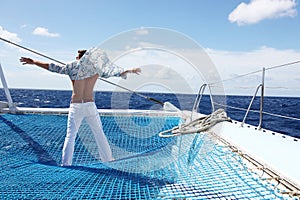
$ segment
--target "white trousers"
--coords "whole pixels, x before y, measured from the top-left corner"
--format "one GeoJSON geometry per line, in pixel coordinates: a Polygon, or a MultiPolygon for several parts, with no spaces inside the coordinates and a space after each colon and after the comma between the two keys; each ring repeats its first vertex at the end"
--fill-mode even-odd
{"type": "Polygon", "coordinates": [[[107,139],[103,131],[101,122],[97,108],[94,102],[87,102],[85,103],[71,103],[70,105],[68,117],[67,132],[63,148],[62,155],[62,166],[68,166],[72,165],[72,161],[76,136],[83,119],[87,119],[86,120],[93,133],[98,149],[100,158],[103,162],[107,162],[112,160],[112,153],[107,139]]]}

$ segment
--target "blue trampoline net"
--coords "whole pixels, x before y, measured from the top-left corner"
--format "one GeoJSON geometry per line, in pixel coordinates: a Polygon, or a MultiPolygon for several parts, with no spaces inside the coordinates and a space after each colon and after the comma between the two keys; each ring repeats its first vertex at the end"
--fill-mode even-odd
{"type": "Polygon", "coordinates": [[[110,143],[115,161],[108,163],[103,163],[98,159],[97,149],[87,124],[83,123],[76,139],[75,150],[72,167],[60,167],[61,159],[61,153],[66,131],[67,115],[50,115],[28,114],[19,115],[3,114],[0,117],[0,157],[1,161],[0,198],[5,199],[290,199],[294,198],[281,194],[274,185],[259,178],[259,175],[246,169],[242,159],[228,148],[221,145],[207,134],[192,134],[186,136],[167,138],[160,138],[157,134],[161,131],[173,128],[182,122],[181,118],[177,116],[124,115],[117,116],[113,115],[101,115],[104,131],[110,143]]]}

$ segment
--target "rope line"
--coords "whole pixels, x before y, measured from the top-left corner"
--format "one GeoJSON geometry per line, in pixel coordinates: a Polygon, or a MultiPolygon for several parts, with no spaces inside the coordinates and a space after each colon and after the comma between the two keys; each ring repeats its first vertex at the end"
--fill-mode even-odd
{"type": "Polygon", "coordinates": [[[198,133],[203,132],[208,130],[220,122],[229,121],[231,122],[231,119],[227,117],[226,113],[223,109],[219,109],[217,110],[211,114],[204,117],[201,117],[191,121],[191,122],[177,126],[176,126],[171,129],[163,131],[159,133],[159,136],[163,138],[168,138],[181,135],[198,133]],[[172,133],[170,134],[165,134],[167,133],[172,133]]]}

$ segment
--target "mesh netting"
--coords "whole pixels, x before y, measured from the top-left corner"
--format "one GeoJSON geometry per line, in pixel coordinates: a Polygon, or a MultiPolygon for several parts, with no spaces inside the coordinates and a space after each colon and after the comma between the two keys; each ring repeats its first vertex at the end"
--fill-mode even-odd
{"type": "MultiPolygon", "coordinates": [[[[116,159],[112,162],[104,163],[105,165],[118,170],[134,173],[145,173],[163,168],[171,164],[180,157],[188,152],[190,148],[190,145],[194,137],[194,135],[184,137],[164,138],[159,137],[158,133],[164,130],[167,130],[179,124],[182,120],[178,117],[174,117],[170,116],[166,117],[160,116],[153,117],[149,116],[103,116],[103,127],[111,147],[113,158],[116,159]]],[[[84,123],[82,128],[85,130],[79,131],[80,139],[84,146],[94,157],[96,162],[100,162],[100,159],[96,143],[91,132],[88,127],[88,125],[84,123]]],[[[81,157],[81,162],[84,161],[81,157]]]]}
{"type": "MultiPolygon", "coordinates": [[[[1,162],[0,183],[0,199],[7,199],[173,199],[185,198],[192,199],[283,199],[284,197],[270,184],[261,180],[258,176],[245,168],[238,155],[226,148],[214,143],[213,148],[208,151],[203,150],[203,140],[207,143],[214,142],[207,134],[201,134],[192,141],[194,148],[192,152],[180,157],[175,161],[156,170],[139,173],[133,173],[114,169],[101,163],[82,142],[83,136],[77,137],[74,158],[74,167],[60,167],[62,148],[66,130],[67,115],[16,115],[2,114],[0,118],[0,158],[1,162]]],[[[119,127],[115,127],[117,123],[114,116],[101,116],[105,130],[112,143],[126,149],[130,152],[139,148],[146,152],[152,149],[151,144],[161,144],[156,148],[165,148],[171,141],[164,141],[154,136],[147,137],[136,141],[132,136],[124,135],[119,127]]],[[[140,123],[149,123],[149,120],[160,121],[161,117],[129,116],[120,116],[119,119],[140,123]]],[[[167,117],[164,128],[178,124],[181,119],[177,117],[167,117]]],[[[152,162],[153,158],[148,154],[144,159],[148,164],[152,162]]],[[[84,132],[88,129],[84,124],[79,132],[84,132]]],[[[192,146],[186,142],[181,142],[181,146],[192,146]]]]}

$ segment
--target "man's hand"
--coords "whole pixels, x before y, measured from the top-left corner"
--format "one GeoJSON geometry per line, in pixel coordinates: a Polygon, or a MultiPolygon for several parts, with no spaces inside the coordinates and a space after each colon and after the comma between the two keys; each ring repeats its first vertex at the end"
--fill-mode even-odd
{"type": "Polygon", "coordinates": [[[139,68],[134,68],[129,72],[134,73],[139,75],[141,73],[141,69],[139,68]]]}
{"type": "Polygon", "coordinates": [[[141,73],[141,69],[139,68],[132,68],[134,69],[127,70],[121,73],[121,75],[122,77],[127,76],[128,73],[134,73],[139,75],[141,73]]]}
{"type": "Polygon", "coordinates": [[[30,58],[21,57],[20,60],[20,61],[23,65],[28,64],[34,64],[34,60],[30,58]]]}

